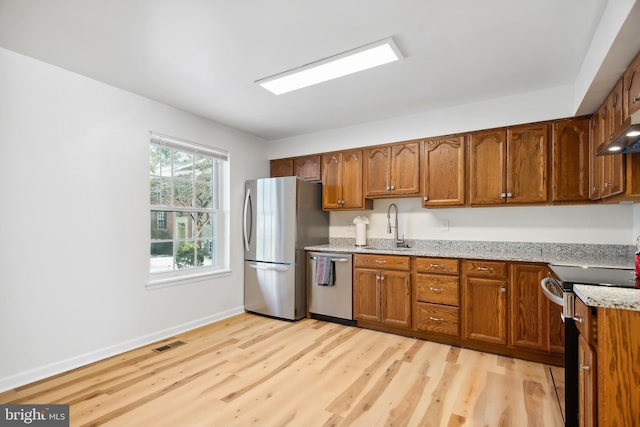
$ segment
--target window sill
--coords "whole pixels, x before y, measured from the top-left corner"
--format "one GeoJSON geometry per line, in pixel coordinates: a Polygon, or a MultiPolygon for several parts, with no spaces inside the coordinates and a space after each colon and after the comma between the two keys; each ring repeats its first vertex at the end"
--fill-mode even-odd
{"type": "Polygon", "coordinates": [[[223,270],[218,270],[211,272],[202,273],[179,277],[175,277],[159,279],[151,279],[147,282],[146,287],[148,290],[159,289],[173,286],[193,283],[215,278],[229,276],[233,271],[229,269],[225,269],[223,270]]]}

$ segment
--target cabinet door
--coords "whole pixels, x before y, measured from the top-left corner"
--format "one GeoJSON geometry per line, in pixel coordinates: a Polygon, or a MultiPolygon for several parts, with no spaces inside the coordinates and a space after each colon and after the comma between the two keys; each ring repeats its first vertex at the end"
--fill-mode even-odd
{"type": "Polygon", "coordinates": [[[589,156],[590,160],[589,169],[589,196],[590,200],[599,200],[601,197],[602,169],[604,159],[603,156],[596,156],[597,151],[601,143],[603,137],[602,130],[602,121],[600,117],[600,110],[599,112],[594,113],[590,120],[590,136],[589,147],[590,151],[589,156]]]}
{"type": "Polygon", "coordinates": [[[419,142],[409,142],[411,143],[398,144],[391,146],[391,193],[395,195],[418,195],[420,192],[420,147],[419,142]]]}
{"type": "Polygon", "coordinates": [[[549,302],[548,304],[549,308],[548,313],[548,326],[549,348],[550,351],[556,353],[564,353],[565,348],[564,345],[564,324],[561,317],[562,311],[562,306],[549,302]]]}
{"type": "Polygon", "coordinates": [[[364,150],[366,175],[365,184],[366,189],[365,192],[365,197],[385,196],[389,194],[391,190],[390,178],[391,154],[391,150],[389,146],[383,147],[375,147],[364,150]]]}
{"type": "Polygon", "coordinates": [[[601,197],[604,198],[623,193],[624,192],[625,186],[625,172],[624,155],[607,155],[603,156],[598,156],[602,158],[600,161],[602,170],[601,197]]]}
{"type": "Polygon", "coordinates": [[[342,169],[341,153],[330,153],[322,156],[322,203],[323,209],[340,209],[342,206],[341,202],[342,198],[342,169]]]}
{"type": "Polygon", "coordinates": [[[511,335],[510,346],[517,348],[530,349],[548,351],[547,327],[548,321],[548,300],[542,292],[540,283],[546,276],[547,270],[546,266],[531,264],[511,264],[510,275],[510,299],[511,303],[510,318],[510,331],[511,335]]]}
{"type": "Polygon", "coordinates": [[[560,121],[553,123],[552,132],[552,202],[581,202],[589,200],[589,118],[584,118],[560,121]]]}
{"type": "Polygon", "coordinates": [[[464,297],[464,305],[463,336],[467,339],[505,345],[507,344],[507,336],[506,295],[507,285],[506,281],[480,278],[469,277],[463,281],[464,287],[463,293],[464,297]]]}
{"type": "Polygon", "coordinates": [[[343,164],[342,169],[342,208],[347,209],[360,209],[364,207],[363,186],[363,162],[362,158],[363,150],[350,150],[342,153],[342,160],[343,164]]]}
{"type": "Polygon", "coordinates": [[[505,203],[506,191],[506,131],[487,131],[472,133],[470,139],[470,195],[470,205],[488,205],[505,203]]]}
{"type": "Polygon", "coordinates": [[[578,348],[578,359],[579,363],[578,384],[578,418],[580,427],[594,427],[597,425],[596,374],[596,354],[583,337],[579,335],[578,348]]]}
{"type": "Polygon", "coordinates": [[[407,272],[388,270],[382,270],[379,272],[382,300],[382,322],[388,325],[406,328],[411,328],[411,274],[407,272]]]}
{"type": "Polygon", "coordinates": [[[423,200],[422,207],[439,206],[459,206],[465,204],[465,151],[464,136],[458,136],[444,139],[431,139],[423,141],[422,148],[423,153],[421,169],[422,175],[423,200]]]}
{"type": "Polygon", "coordinates": [[[353,302],[354,306],[353,310],[355,319],[360,320],[380,322],[381,320],[380,287],[379,272],[375,270],[355,268],[354,271],[353,294],[353,302]]]}
{"type": "Polygon", "coordinates": [[[276,159],[270,161],[270,177],[279,177],[294,176],[293,163],[293,159],[288,158],[284,159],[276,159]]]}
{"type": "Polygon", "coordinates": [[[623,82],[621,78],[613,88],[606,101],[608,110],[608,126],[606,130],[605,136],[607,144],[622,131],[623,117],[623,82]]]}
{"type": "Polygon", "coordinates": [[[640,54],[639,54],[625,72],[623,76],[623,82],[624,86],[623,91],[623,112],[624,110],[623,119],[625,120],[638,110],[640,110],[640,54]]]}
{"type": "Polygon", "coordinates": [[[507,203],[542,203],[548,200],[547,168],[548,150],[548,125],[528,125],[514,128],[508,130],[507,143],[508,152],[507,157],[507,203]]]}
{"type": "Polygon", "coordinates": [[[319,155],[315,156],[308,156],[300,158],[296,158],[294,161],[294,174],[304,180],[311,181],[320,181],[322,177],[321,176],[321,160],[319,155]]]}

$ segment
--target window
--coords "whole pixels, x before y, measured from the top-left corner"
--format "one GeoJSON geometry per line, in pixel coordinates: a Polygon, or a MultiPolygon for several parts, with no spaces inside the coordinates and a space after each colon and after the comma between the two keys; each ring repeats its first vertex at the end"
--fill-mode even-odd
{"type": "Polygon", "coordinates": [[[151,137],[149,170],[150,188],[150,267],[151,285],[228,269],[228,223],[226,219],[225,199],[228,193],[228,153],[186,141],[152,133],[151,137]]]}

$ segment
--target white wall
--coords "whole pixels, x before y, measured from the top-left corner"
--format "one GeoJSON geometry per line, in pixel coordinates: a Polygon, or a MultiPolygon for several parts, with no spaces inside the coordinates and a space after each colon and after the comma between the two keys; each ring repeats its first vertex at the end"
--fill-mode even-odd
{"type": "MultiPolygon", "coordinates": [[[[419,198],[375,200],[373,211],[343,212],[331,212],[331,237],[342,237],[355,238],[354,216],[363,215],[369,218],[367,238],[392,238],[391,234],[386,234],[387,216],[387,209],[390,203],[395,202],[399,210],[399,235],[405,234],[407,239],[451,240],[546,242],[561,243],[634,244],[634,216],[640,215],[640,209],[635,209],[633,204],[552,206],[460,208],[423,209],[419,198]],[[448,231],[442,228],[444,221],[448,221],[448,231]]],[[[395,221],[393,212],[390,221],[395,221]]]]}
{"type": "Polygon", "coordinates": [[[572,107],[573,89],[570,85],[551,89],[508,96],[486,101],[385,120],[311,134],[271,141],[269,151],[270,159],[332,151],[346,148],[359,147],[436,136],[451,134],[511,125],[569,117],[575,115],[572,107]]]}
{"type": "Polygon", "coordinates": [[[146,343],[242,311],[243,252],[240,243],[240,221],[244,180],[269,175],[264,141],[224,126],[0,48],[0,192],[1,196],[0,237],[0,392],[4,389],[146,343]],[[161,289],[147,290],[149,241],[148,151],[150,130],[229,150],[231,160],[231,273],[225,276],[161,289]]]}

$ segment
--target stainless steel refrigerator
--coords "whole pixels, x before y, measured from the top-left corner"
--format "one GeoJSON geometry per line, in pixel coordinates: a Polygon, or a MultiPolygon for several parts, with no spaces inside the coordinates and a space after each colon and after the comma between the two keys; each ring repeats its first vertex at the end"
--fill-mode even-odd
{"type": "Polygon", "coordinates": [[[329,231],[329,214],[322,211],[321,184],[302,181],[295,177],[283,177],[246,181],[243,215],[243,240],[245,257],[244,278],[244,310],[285,319],[296,320],[306,316],[306,267],[305,246],[328,243],[329,231]]]}

